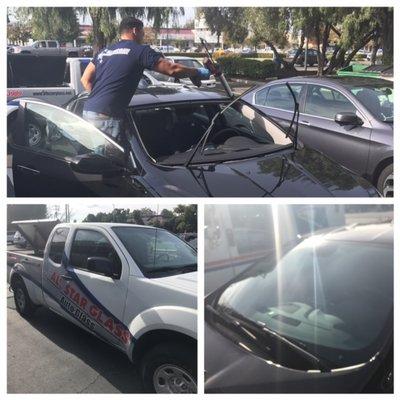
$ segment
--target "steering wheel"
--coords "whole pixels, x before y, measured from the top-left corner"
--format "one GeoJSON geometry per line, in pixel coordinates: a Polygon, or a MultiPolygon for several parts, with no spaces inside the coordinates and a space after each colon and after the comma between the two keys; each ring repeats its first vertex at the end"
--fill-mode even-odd
{"type": "Polygon", "coordinates": [[[213,136],[213,142],[222,143],[226,141],[229,137],[236,136],[242,136],[254,140],[253,136],[247,133],[242,132],[238,129],[234,127],[227,127],[222,129],[215,134],[213,136]],[[224,135],[227,137],[223,140],[218,141],[217,138],[221,138],[219,137],[222,136],[224,135]],[[232,134],[233,131],[236,134],[232,134]]]}

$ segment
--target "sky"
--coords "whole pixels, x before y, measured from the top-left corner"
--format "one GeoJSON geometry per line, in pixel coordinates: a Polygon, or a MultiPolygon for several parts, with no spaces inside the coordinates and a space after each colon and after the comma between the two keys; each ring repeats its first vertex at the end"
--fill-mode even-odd
{"type": "MultiPolygon", "coordinates": [[[[76,203],[70,204],[71,223],[75,220],[80,223],[89,213],[96,214],[99,212],[111,212],[115,208],[121,208],[133,210],[147,207],[158,213],[163,209],[173,210],[178,204],[154,205],[143,203],[143,204],[124,202],[112,203],[110,199],[110,203],[106,204],[90,203],[92,204],[82,203],[80,204],[76,203]]],[[[64,212],[65,204],[53,203],[48,203],[46,207],[54,212],[54,206],[58,206],[61,216],[64,212]]]]}

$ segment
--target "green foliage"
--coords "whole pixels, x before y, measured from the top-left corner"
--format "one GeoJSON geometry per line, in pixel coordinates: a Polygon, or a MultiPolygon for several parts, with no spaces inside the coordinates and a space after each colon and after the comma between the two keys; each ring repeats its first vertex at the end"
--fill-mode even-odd
{"type": "Polygon", "coordinates": [[[275,63],[272,61],[267,59],[263,60],[255,60],[234,55],[229,55],[225,56],[218,57],[218,63],[221,65],[222,69],[227,76],[243,76],[252,79],[264,79],[276,76],[276,70],[275,63]]]}
{"type": "Polygon", "coordinates": [[[30,39],[31,35],[31,28],[29,24],[28,23],[16,22],[17,23],[9,24],[7,26],[7,39],[12,43],[20,43],[25,44],[30,39]]]}
{"type": "Polygon", "coordinates": [[[17,9],[16,15],[17,17],[28,21],[32,29],[32,39],[37,40],[48,39],[57,40],[62,43],[71,42],[79,36],[79,25],[75,9],[72,7],[21,7],[17,9]]]}
{"type": "Polygon", "coordinates": [[[160,227],[168,230],[174,233],[197,232],[197,205],[179,205],[172,211],[164,208],[159,215],[149,208],[136,209],[131,211],[130,209],[115,209],[111,212],[108,213],[102,212],[95,214],[88,214],[82,222],[105,222],[126,223],[130,223],[160,227]]]}

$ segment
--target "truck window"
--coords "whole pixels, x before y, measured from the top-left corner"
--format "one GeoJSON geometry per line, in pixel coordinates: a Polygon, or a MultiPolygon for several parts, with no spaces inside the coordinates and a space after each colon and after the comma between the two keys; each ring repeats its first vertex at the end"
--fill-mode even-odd
{"type": "Polygon", "coordinates": [[[51,48],[57,48],[57,42],[55,41],[48,41],[47,44],[48,42],[48,47],[51,48]]]}
{"type": "Polygon", "coordinates": [[[50,260],[57,264],[61,264],[62,258],[67,237],[69,232],[69,228],[58,228],[53,236],[50,246],[49,257],[50,260]]]}
{"type": "MultiPolygon", "coordinates": [[[[78,229],[75,234],[71,249],[70,260],[70,264],[75,268],[84,270],[88,270],[87,265],[87,261],[89,257],[104,257],[109,259],[114,265],[119,277],[121,274],[121,261],[113,246],[103,234],[97,231],[86,229],[78,229]]],[[[89,272],[95,273],[93,270],[89,272]]]]}

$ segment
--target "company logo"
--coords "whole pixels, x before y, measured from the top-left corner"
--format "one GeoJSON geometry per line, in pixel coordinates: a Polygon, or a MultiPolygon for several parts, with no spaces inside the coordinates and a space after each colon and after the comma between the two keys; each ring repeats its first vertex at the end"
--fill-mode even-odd
{"type": "Polygon", "coordinates": [[[131,49],[129,48],[117,48],[119,49],[112,50],[106,49],[99,53],[97,57],[100,63],[104,62],[103,61],[103,57],[110,57],[116,55],[127,55],[130,53],[131,49]]]}

